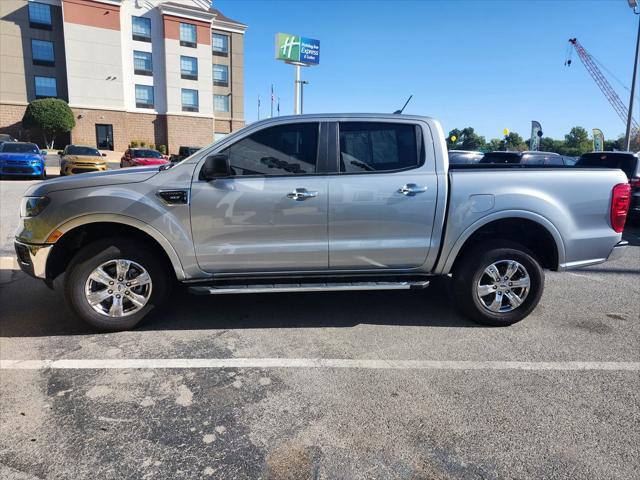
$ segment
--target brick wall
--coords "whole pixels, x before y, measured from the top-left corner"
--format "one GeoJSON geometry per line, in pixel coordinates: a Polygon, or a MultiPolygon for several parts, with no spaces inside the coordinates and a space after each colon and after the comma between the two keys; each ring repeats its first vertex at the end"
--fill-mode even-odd
{"type": "Polygon", "coordinates": [[[166,115],[168,138],[168,150],[170,154],[177,154],[178,150],[181,145],[203,147],[211,144],[213,140],[212,119],[203,117],[166,115]]]}
{"type": "Polygon", "coordinates": [[[104,110],[82,109],[73,108],[76,119],[76,126],[72,132],[73,143],[96,146],[96,124],[111,124],[113,128],[114,151],[124,151],[132,140],[141,141],[157,146],[162,145],[167,145],[167,129],[165,116],[161,115],[104,110]],[[79,115],[83,117],[78,119],[79,115]]]}
{"type": "Polygon", "coordinates": [[[214,132],[219,133],[224,133],[228,134],[241,128],[246,124],[242,121],[233,121],[226,119],[214,119],[214,132]]]}
{"type": "Polygon", "coordinates": [[[24,134],[21,123],[26,107],[26,105],[18,105],[0,104],[0,133],[9,134],[16,138],[22,140],[24,134]]]}

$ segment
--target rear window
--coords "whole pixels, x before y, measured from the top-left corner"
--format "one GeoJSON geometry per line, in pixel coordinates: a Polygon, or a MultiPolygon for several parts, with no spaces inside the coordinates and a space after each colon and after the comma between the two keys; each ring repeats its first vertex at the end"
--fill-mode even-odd
{"type": "Polygon", "coordinates": [[[0,147],[0,151],[7,153],[32,153],[39,154],[40,152],[39,148],[35,144],[15,143],[11,143],[3,143],[0,147]]]}
{"type": "Polygon", "coordinates": [[[626,153],[610,153],[595,152],[584,154],[580,157],[575,166],[579,168],[615,168],[620,169],[630,178],[634,177],[637,167],[638,158],[634,155],[626,153]]]}
{"type": "Polygon", "coordinates": [[[162,158],[162,156],[159,152],[154,150],[134,149],[131,154],[133,158],[162,158]]]}
{"type": "Polygon", "coordinates": [[[484,156],[479,163],[488,163],[515,164],[520,163],[521,155],[519,152],[487,152],[484,156]]]}
{"type": "Polygon", "coordinates": [[[68,146],[66,150],[66,154],[69,155],[92,156],[101,156],[100,152],[96,149],[90,147],[76,146],[68,146]]]}

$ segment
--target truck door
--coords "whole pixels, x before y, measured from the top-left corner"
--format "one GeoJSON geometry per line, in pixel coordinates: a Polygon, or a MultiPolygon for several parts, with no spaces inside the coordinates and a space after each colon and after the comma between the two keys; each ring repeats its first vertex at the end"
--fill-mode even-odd
{"type": "Polygon", "coordinates": [[[205,272],[259,272],[328,269],[327,212],[328,200],[326,175],[322,173],[322,158],[326,159],[326,142],[321,142],[321,124],[317,122],[302,122],[267,127],[242,138],[220,152],[228,155],[233,176],[210,181],[198,180],[199,166],[196,170],[192,184],[191,209],[192,232],[198,264],[205,272]]]}
{"type": "Polygon", "coordinates": [[[329,176],[329,264],[331,269],[402,269],[418,267],[425,262],[431,243],[438,187],[431,136],[426,137],[420,124],[397,121],[345,121],[337,123],[334,173],[329,176]]]}

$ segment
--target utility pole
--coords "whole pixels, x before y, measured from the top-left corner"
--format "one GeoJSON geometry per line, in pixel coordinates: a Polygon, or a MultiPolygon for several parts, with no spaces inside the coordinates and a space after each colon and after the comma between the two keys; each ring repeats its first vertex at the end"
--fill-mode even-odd
{"type": "MultiPolygon", "coordinates": [[[[640,52],[640,17],[638,23],[638,29],[635,53],[634,64],[631,87],[627,123],[625,137],[625,146],[626,151],[630,151],[631,137],[631,129],[633,118],[632,116],[634,100],[638,61],[638,56],[640,52]]],[[[640,12],[636,10],[638,6],[637,0],[628,0],[629,5],[633,11],[637,16],[640,12]]]]}
{"type": "Polygon", "coordinates": [[[300,114],[300,90],[301,64],[295,64],[295,70],[294,93],[294,115],[300,114]]]}

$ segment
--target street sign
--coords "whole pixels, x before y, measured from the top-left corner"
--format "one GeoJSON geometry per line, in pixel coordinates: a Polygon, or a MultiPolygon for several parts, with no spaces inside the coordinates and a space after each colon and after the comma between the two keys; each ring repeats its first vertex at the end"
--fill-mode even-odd
{"type": "Polygon", "coordinates": [[[283,33],[276,33],[276,47],[275,56],[277,60],[282,60],[289,63],[308,65],[318,65],[320,58],[320,42],[319,40],[283,33]]]}

